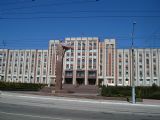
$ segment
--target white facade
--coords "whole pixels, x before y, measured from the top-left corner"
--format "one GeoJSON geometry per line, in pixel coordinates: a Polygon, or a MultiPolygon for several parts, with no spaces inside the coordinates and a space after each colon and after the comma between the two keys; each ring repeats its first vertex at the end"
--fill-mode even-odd
{"type": "MultiPolygon", "coordinates": [[[[138,86],[150,86],[154,83],[158,85],[159,87],[160,83],[160,63],[159,59],[160,53],[159,54],[160,49],[135,49],[134,52],[134,69],[135,85],[138,86]]],[[[131,51],[128,49],[118,49],[117,52],[117,85],[122,86],[130,86],[131,84],[131,77],[132,72],[131,65],[131,51]],[[126,57],[130,56],[129,57],[129,58],[126,57]]]]}
{"type": "Polygon", "coordinates": [[[96,37],[80,37],[76,38],[66,38],[65,41],[66,43],[71,45],[72,47],[73,45],[73,50],[68,50],[64,58],[64,82],[67,83],[78,84],[82,84],[86,85],[91,84],[97,84],[98,82],[98,57],[98,47],[99,39],[96,37]]]}
{"type": "MultiPolygon", "coordinates": [[[[149,49],[145,48],[141,49],[134,49],[134,71],[132,71],[131,65],[132,61],[131,50],[129,49],[116,49],[116,39],[106,39],[100,42],[98,37],[72,37],[70,38],[65,38],[65,43],[71,45],[73,48],[73,50],[69,50],[65,53],[63,68],[64,66],[63,75],[63,83],[77,85],[77,84],[92,85],[96,85],[101,84],[113,86],[117,85],[118,86],[131,86],[132,81],[131,76],[133,72],[135,80],[135,86],[150,86],[154,83],[160,86],[160,49],[149,49]]],[[[56,45],[60,43],[60,40],[49,40],[49,46],[48,50],[18,50],[0,49],[0,80],[5,81],[13,82],[34,83],[42,83],[49,84],[47,83],[55,84],[56,72],[56,56],[56,45]]]]}
{"type": "MultiPolygon", "coordinates": [[[[1,61],[0,63],[3,64],[5,63],[5,75],[2,71],[0,72],[4,74],[1,74],[1,80],[5,80],[9,82],[14,82],[31,83],[47,83],[47,75],[48,57],[48,50],[7,50],[7,52],[6,57],[3,57],[6,61],[2,63],[1,61]],[[4,78],[6,79],[2,79],[2,75],[4,78]]],[[[2,69],[4,69],[3,65],[1,68],[2,69]]],[[[1,52],[4,52],[2,49],[1,52]]]]}
{"type": "Polygon", "coordinates": [[[115,68],[116,62],[116,57],[115,44],[115,40],[113,39],[105,39],[103,44],[104,44],[104,48],[102,49],[104,49],[103,54],[104,57],[102,58],[104,59],[103,64],[103,76],[104,80],[103,84],[106,85],[115,86],[116,84],[116,66],[115,68]]]}

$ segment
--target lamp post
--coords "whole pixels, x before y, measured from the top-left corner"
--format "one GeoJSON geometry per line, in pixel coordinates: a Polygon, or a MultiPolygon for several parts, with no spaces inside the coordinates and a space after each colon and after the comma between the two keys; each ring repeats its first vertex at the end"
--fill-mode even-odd
{"type": "Polygon", "coordinates": [[[132,36],[132,50],[131,48],[132,52],[131,50],[132,54],[131,53],[132,56],[132,104],[135,104],[135,86],[134,73],[134,30],[136,23],[137,22],[133,22],[132,36]]]}

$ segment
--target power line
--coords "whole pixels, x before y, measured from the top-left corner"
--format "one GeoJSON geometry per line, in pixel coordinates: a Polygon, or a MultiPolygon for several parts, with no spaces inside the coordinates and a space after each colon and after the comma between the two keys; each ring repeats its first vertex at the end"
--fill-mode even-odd
{"type": "Polygon", "coordinates": [[[11,2],[0,4],[0,5],[5,6],[18,4],[25,3],[30,3],[35,1],[33,0],[29,0],[31,1],[26,0],[28,1],[23,1],[11,2]]]}
{"type": "Polygon", "coordinates": [[[58,13],[56,14],[63,13],[65,14],[70,13],[104,13],[108,12],[119,13],[123,12],[124,13],[132,12],[145,13],[154,13],[152,12],[156,13],[160,13],[160,10],[73,10],[71,11],[53,11],[55,12],[51,11],[46,11],[32,12],[14,12],[8,13],[6,14],[7,13],[1,13],[3,16],[3,14],[7,15],[8,14],[12,14],[12,15],[15,14],[24,14],[22,15],[27,14],[54,14],[58,13]]]}
{"type": "Polygon", "coordinates": [[[58,16],[54,17],[52,16],[48,16],[44,17],[46,16],[38,17],[0,17],[1,20],[22,20],[37,19],[65,19],[63,18],[68,19],[82,19],[86,18],[84,19],[93,18],[160,18],[160,16],[149,16],[145,15],[147,16],[143,15],[144,16],[140,15],[138,16],[134,15],[136,16],[132,15],[134,16],[126,15],[127,16],[117,15],[118,16],[114,15],[116,16],[111,15],[105,16],[106,15],[102,16],[58,16]]]}
{"type": "Polygon", "coordinates": [[[85,0],[81,1],[78,1],[74,2],[76,1],[72,2],[74,1],[70,2],[65,2],[57,3],[43,4],[39,5],[35,5],[24,7],[18,7],[6,9],[2,9],[1,12],[1,13],[7,11],[18,10],[27,9],[39,7],[44,7],[53,6],[57,6],[66,5],[70,4],[68,5],[73,4],[78,4],[85,3],[89,3],[98,2],[95,0],[85,0]]]}

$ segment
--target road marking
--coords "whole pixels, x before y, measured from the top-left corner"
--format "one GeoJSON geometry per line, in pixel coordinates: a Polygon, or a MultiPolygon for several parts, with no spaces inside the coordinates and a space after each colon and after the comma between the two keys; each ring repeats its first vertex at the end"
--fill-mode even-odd
{"type": "MultiPolygon", "coordinates": [[[[120,102],[122,103],[118,102],[120,103],[117,103],[109,101],[104,101],[98,100],[100,101],[91,100],[77,99],[72,98],[74,99],[72,99],[64,97],[54,98],[44,98],[41,96],[34,96],[20,95],[16,94],[16,97],[25,98],[30,98],[35,99],[39,98],[37,99],[50,100],[56,100],[60,101],[75,102],[85,103],[100,104],[108,104],[112,105],[110,104],[115,105],[113,104],[118,105],[125,105],[129,106],[127,105],[134,106],[149,107],[160,107],[160,105],[156,105],[146,104],[138,104],[124,103],[120,102]]],[[[3,94],[3,96],[14,96],[15,98],[15,95],[7,94],[5,94],[7,93],[3,94]]]]}
{"type": "Polygon", "coordinates": [[[18,116],[31,117],[37,118],[46,119],[59,120],[73,120],[71,119],[57,118],[56,116],[56,118],[44,116],[40,116],[32,115],[22,114],[12,113],[4,112],[0,111],[0,113],[10,115],[18,116]]]}

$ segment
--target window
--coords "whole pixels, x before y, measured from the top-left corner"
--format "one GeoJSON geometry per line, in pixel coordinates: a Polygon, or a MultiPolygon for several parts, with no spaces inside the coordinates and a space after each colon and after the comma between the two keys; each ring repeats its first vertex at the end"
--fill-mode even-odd
{"type": "Polygon", "coordinates": [[[90,70],[92,67],[90,64],[89,66],[90,70]]]}
{"type": "Polygon", "coordinates": [[[122,76],[122,72],[120,70],[119,72],[119,76],[121,77],[122,76]]]}
{"type": "Polygon", "coordinates": [[[119,84],[122,84],[122,79],[119,79],[119,84]]]}
{"type": "Polygon", "coordinates": [[[96,56],[96,52],[95,53],[94,51],[93,56],[96,56]]]}
{"type": "Polygon", "coordinates": [[[142,57],[142,54],[139,54],[139,57],[142,57]]]}
{"type": "Polygon", "coordinates": [[[69,61],[69,58],[66,58],[66,61],[69,61]]]}
{"type": "Polygon", "coordinates": [[[67,56],[69,56],[69,53],[67,51],[67,56]]]}
{"type": "Polygon", "coordinates": [[[156,71],[156,65],[154,65],[153,68],[154,71],[156,71]]]}
{"type": "Polygon", "coordinates": [[[142,58],[139,58],[139,62],[142,63],[142,58]]]}
{"type": "Polygon", "coordinates": [[[149,57],[149,54],[147,52],[146,57],[149,57]]]}
{"type": "Polygon", "coordinates": [[[80,69],[80,65],[79,66],[78,64],[77,69],[80,69]]]}
{"type": "Polygon", "coordinates": [[[147,77],[151,76],[150,75],[148,70],[147,73],[147,77]]]}
{"type": "Polygon", "coordinates": [[[96,63],[96,59],[93,59],[93,62],[96,63]]]}
{"type": "Polygon", "coordinates": [[[82,47],[78,46],[78,50],[81,50],[81,48],[82,47]]]}
{"type": "Polygon", "coordinates": [[[155,76],[156,78],[157,74],[154,70],[154,78],[155,76]]]}
{"type": "Polygon", "coordinates": [[[11,74],[11,68],[9,71],[9,74],[11,74]]]}
{"type": "Polygon", "coordinates": [[[93,65],[93,68],[96,69],[96,65],[93,65]]]}
{"type": "Polygon", "coordinates": [[[94,43],[94,47],[93,45],[94,49],[96,49],[96,45],[98,44],[94,43]]]}
{"type": "Polygon", "coordinates": [[[128,63],[128,59],[126,59],[125,62],[128,63]]]}
{"type": "Polygon", "coordinates": [[[71,56],[75,55],[73,54],[75,53],[71,52],[71,56]]]}
{"type": "Polygon", "coordinates": [[[142,69],[142,65],[139,65],[139,68],[142,69]]]}
{"type": "Polygon", "coordinates": [[[29,56],[29,52],[27,52],[27,56],[29,56]]]}
{"type": "Polygon", "coordinates": [[[77,63],[80,64],[80,59],[79,60],[78,58],[77,63]]]}
{"type": "Polygon", "coordinates": [[[74,46],[74,42],[71,42],[71,46],[74,46]]]}
{"type": "Polygon", "coordinates": [[[156,52],[153,52],[153,56],[155,57],[156,56],[156,52]]]}
{"type": "Polygon", "coordinates": [[[38,56],[41,57],[41,53],[40,52],[38,56]]]}
{"type": "Polygon", "coordinates": [[[82,68],[82,69],[86,67],[85,66],[83,63],[82,68]]]}
{"type": "Polygon", "coordinates": [[[73,69],[73,64],[72,65],[71,63],[70,68],[73,69]]]}
{"type": "Polygon", "coordinates": [[[128,65],[127,64],[125,68],[126,68],[127,71],[128,69],[128,65]]]}
{"type": "Polygon", "coordinates": [[[37,77],[37,81],[38,83],[40,79],[38,78],[40,77],[37,77]]]}
{"type": "Polygon", "coordinates": [[[153,63],[156,63],[156,59],[153,59],[153,63]]]}
{"type": "Polygon", "coordinates": [[[82,61],[83,62],[85,62],[85,58],[83,56],[82,61]]]}
{"type": "Polygon", "coordinates": [[[46,70],[44,70],[43,73],[43,75],[46,75],[46,70]]]}
{"type": "Polygon", "coordinates": [[[15,67],[17,67],[17,64],[15,64],[15,67]]]}
{"type": "Polygon", "coordinates": [[[149,64],[149,59],[146,59],[146,63],[149,64]]]}
{"type": "Polygon", "coordinates": [[[38,70],[37,73],[37,75],[40,75],[40,70],[38,70]]]}
{"type": "Polygon", "coordinates": [[[45,83],[46,78],[44,76],[43,79],[43,83],[45,83]]]}
{"type": "Polygon", "coordinates": [[[78,53],[78,56],[81,56],[81,53],[78,53]]]}
{"type": "Polygon", "coordinates": [[[81,46],[81,44],[82,43],[78,42],[78,46],[81,46]]]}
{"type": "Polygon", "coordinates": [[[44,63],[44,67],[46,67],[46,63],[44,63]]]}
{"type": "Polygon", "coordinates": [[[124,54],[126,55],[124,56],[128,58],[128,54],[124,54]]]}
{"type": "Polygon", "coordinates": [[[142,71],[140,71],[139,74],[140,77],[144,76],[143,75],[142,71]]]}
{"type": "Polygon", "coordinates": [[[92,64],[92,59],[89,59],[89,64],[92,64]]]}
{"type": "Polygon", "coordinates": [[[128,72],[126,72],[126,75],[128,75],[128,72]]]}

